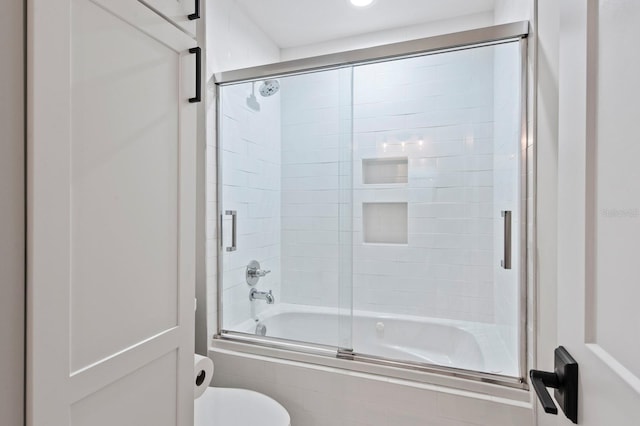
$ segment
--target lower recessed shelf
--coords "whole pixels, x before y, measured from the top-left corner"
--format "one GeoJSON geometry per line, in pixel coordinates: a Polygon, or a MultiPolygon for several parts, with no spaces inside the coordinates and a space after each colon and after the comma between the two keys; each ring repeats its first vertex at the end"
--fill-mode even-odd
{"type": "Polygon", "coordinates": [[[407,244],[408,240],[408,204],[405,202],[395,202],[393,203],[363,203],[363,238],[365,243],[400,244],[407,244]]]}

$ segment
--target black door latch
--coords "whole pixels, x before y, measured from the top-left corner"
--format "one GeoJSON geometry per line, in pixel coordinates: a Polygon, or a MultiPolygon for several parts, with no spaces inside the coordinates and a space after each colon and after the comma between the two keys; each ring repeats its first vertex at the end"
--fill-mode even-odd
{"type": "Polygon", "coordinates": [[[578,364],[563,346],[561,346],[555,349],[555,359],[554,366],[555,370],[553,373],[535,370],[530,370],[530,376],[533,387],[546,413],[557,414],[558,410],[554,402],[546,388],[550,387],[555,389],[554,394],[556,400],[568,419],[577,425],[578,399],[578,364]]]}

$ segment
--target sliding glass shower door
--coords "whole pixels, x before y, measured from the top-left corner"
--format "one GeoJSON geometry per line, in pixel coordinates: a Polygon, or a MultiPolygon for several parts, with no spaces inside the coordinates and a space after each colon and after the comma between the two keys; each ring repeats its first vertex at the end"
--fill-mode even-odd
{"type": "Polygon", "coordinates": [[[246,82],[220,87],[219,131],[220,203],[222,223],[220,278],[222,285],[222,326],[225,330],[334,347],[351,347],[352,273],[352,67],[328,71],[282,77],[275,79],[246,82]]]}
{"type": "Polygon", "coordinates": [[[521,183],[523,151],[521,45],[517,42],[356,66],[354,70],[354,153],[353,157],[354,173],[354,352],[371,356],[514,376],[519,375],[520,277],[521,206],[524,199],[521,183]]]}
{"type": "Polygon", "coordinates": [[[508,378],[515,384],[523,376],[525,331],[526,144],[524,106],[524,42],[518,38],[498,43],[270,78],[221,84],[218,88],[218,194],[220,335],[299,350],[315,348],[337,357],[417,369],[464,370],[508,378]]]}

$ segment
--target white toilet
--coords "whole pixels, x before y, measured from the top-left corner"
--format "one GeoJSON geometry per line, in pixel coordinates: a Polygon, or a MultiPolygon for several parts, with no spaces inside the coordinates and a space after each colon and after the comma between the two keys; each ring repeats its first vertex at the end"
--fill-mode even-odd
{"type": "Polygon", "coordinates": [[[228,388],[209,387],[202,396],[195,400],[194,426],[290,426],[290,416],[284,407],[274,400],[263,394],[249,390],[228,388]]]}

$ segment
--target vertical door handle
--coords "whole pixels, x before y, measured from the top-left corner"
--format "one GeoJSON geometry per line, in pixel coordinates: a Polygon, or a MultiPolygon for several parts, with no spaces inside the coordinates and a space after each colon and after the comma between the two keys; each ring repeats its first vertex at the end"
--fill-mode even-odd
{"type": "Polygon", "coordinates": [[[199,47],[189,48],[189,54],[196,54],[196,79],[195,83],[196,93],[195,97],[189,98],[189,103],[194,103],[201,102],[201,67],[202,63],[201,58],[201,48],[199,47]]]}
{"type": "Polygon", "coordinates": [[[225,215],[230,215],[232,218],[232,243],[230,247],[226,247],[226,251],[228,252],[232,252],[237,250],[237,211],[233,210],[227,210],[226,212],[225,210],[225,215]]]}
{"type": "Polygon", "coordinates": [[[200,0],[195,0],[195,6],[194,13],[188,15],[188,19],[191,20],[195,20],[200,18],[200,0]]]}
{"type": "Polygon", "coordinates": [[[504,269],[508,270],[512,269],[512,211],[502,211],[504,234],[504,246],[503,259],[501,265],[504,269]]]}

